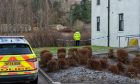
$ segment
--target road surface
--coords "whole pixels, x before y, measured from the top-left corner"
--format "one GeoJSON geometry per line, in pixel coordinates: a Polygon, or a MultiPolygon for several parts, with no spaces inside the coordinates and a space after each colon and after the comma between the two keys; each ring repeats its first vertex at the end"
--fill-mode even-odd
{"type": "MultiPolygon", "coordinates": [[[[44,77],[39,74],[39,83],[37,84],[50,84],[48,83],[47,82],[44,78],[44,77]]],[[[19,84],[19,83],[10,83],[13,84],[19,84]]],[[[25,83],[21,83],[20,84],[24,84],[25,83]]]]}
{"type": "Polygon", "coordinates": [[[39,84],[50,84],[48,83],[47,82],[44,78],[44,77],[39,74],[39,84]]]}

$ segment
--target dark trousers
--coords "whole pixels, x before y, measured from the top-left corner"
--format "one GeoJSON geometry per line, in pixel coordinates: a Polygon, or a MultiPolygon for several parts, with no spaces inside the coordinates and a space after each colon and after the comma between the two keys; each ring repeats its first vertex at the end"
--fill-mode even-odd
{"type": "Polygon", "coordinates": [[[75,40],[76,46],[80,46],[80,40],[76,40],[76,42],[75,40]]]}

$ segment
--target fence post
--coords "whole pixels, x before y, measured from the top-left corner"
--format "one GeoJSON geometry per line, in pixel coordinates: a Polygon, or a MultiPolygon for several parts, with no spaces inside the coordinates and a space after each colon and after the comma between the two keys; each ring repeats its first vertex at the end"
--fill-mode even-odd
{"type": "Polygon", "coordinates": [[[120,35],[119,37],[119,49],[120,47],[120,35]]]}
{"type": "Polygon", "coordinates": [[[129,46],[129,42],[130,38],[128,37],[127,36],[128,39],[127,46],[129,46]]]}

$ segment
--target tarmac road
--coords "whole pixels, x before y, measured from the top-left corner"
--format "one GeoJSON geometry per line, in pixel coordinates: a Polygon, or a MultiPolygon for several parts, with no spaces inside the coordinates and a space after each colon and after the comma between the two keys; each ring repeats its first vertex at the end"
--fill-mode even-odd
{"type": "MultiPolygon", "coordinates": [[[[39,83],[37,84],[50,84],[48,83],[47,82],[44,78],[44,77],[39,74],[39,83]]],[[[23,83],[10,83],[11,84],[25,84],[23,83]]],[[[0,84],[1,84],[1,83],[0,82],[0,84]]],[[[8,84],[9,84],[9,83],[8,83],[8,84]]]]}
{"type": "Polygon", "coordinates": [[[48,83],[47,82],[44,78],[44,77],[39,74],[39,83],[37,84],[50,84],[48,83]]]}

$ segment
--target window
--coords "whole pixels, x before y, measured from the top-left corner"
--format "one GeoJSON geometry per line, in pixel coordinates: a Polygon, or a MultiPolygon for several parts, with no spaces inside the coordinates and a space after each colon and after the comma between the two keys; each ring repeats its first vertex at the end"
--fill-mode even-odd
{"type": "Polygon", "coordinates": [[[29,46],[25,44],[0,44],[0,52],[1,50],[0,55],[17,55],[28,54],[32,54],[32,51],[31,51],[29,46]]]}
{"type": "Polygon", "coordinates": [[[124,17],[122,12],[120,15],[119,13],[119,31],[124,31],[124,17]]]}
{"type": "Polygon", "coordinates": [[[100,5],[100,0],[97,0],[97,5],[100,5]]]}
{"type": "Polygon", "coordinates": [[[98,15],[97,20],[97,31],[100,31],[100,17],[98,15]]]}

